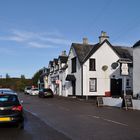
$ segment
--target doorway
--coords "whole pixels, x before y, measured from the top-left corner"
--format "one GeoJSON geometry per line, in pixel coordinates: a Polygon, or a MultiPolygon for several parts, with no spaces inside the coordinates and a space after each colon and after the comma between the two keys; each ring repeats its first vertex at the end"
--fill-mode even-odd
{"type": "Polygon", "coordinates": [[[72,81],[72,95],[75,96],[76,94],[76,81],[72,81]]]}
{"type": "Polygon", "coordinates": [[[111,95],[114,96],[121,96],[122,92],[122,79],[111,79],[111,95]]]}

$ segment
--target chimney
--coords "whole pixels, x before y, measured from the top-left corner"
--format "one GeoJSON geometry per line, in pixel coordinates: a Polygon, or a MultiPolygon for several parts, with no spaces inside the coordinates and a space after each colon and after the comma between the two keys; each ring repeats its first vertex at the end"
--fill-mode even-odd
{"type": "Polygon", "coordinates": [[[101,36],[99,36],[99,43],[101,43],[105,40],[108,40],[109,39],[109,35],[108,37],[106,33],[107,32],[101,31],[101,36]]]}
{"type": "Polygon", "coordinates": [[[61,56],[67,56],[65,49],[64,52],[63,50],[61,56]]]}
{"type": "Polygon", "coordinates": [[[88,38],[83,38],[83,44],[86,45],[88,44],[88,38]]]}

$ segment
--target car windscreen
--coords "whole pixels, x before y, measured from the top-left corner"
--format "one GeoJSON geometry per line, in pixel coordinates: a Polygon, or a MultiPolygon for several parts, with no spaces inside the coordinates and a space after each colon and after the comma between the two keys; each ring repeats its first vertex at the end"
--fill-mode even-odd
{"type": "Polygon", "coordinates": [[[26,90],[31,90],[31,87],[27,87],[26,90]]]}
{"type": "Polygon", "coordinates": [[[0,106],[9,106],[18,105],[19,103],[19,101],[16,95],[0,95],[0,106]]]}
{"type": "Polygon", "coordinates": [[[44,89],[44,92],[52,92],[52,90],[50,89],[44,89]]]}
{"type": "Polygon", "coordinates": [[[35,89],[31,89],[34,91],[38,91],[38,88],[33,88],[35,89]]]}

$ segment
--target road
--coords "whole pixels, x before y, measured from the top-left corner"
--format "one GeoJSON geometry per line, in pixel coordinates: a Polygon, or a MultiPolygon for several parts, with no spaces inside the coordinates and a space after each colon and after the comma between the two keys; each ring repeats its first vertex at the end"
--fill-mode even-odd
{"type": "Polygon", "coordinates": [[[28,140],[69,140],[67,139],[76,140],[140,140],[140,132],[139,134],[140,126],[140,111],[133,111],[131,110],[127,111],[122,109],[107,107],[96,107],[95,103],[75,100],[76,99],[71,99],[56,97],[43,99],[36,96],[32,96],[21,94],[19,94],[21,99],[24,101],[23,105],[25,109],[25,130],[21,131],[14,128],[0,128],[0,133],[2,133],[2,138],[6,138],[3,140],[11,140],[13,137],[13,140],[20,139],[20,140],[24,139],[28,140]]]}

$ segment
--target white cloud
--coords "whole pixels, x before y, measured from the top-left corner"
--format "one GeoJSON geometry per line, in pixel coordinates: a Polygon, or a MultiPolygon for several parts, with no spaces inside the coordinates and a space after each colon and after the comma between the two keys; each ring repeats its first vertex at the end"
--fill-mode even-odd
{"type": "Polygon", "coordinates": [[[9,41],[7,40],[11,41],[22,42],[24,41],[24,39],[18,36],[6,36],[8,37],[4,36],[6,37],[0,37],[0,40],[4,40],[9,41]]]}
{"type": "Polygon", "coordinates": [[[62,45],[60,46],[64,45],[62,46],[70,45],[70,41],[63,38],[62,36],[63,35],[58,32],[32,32],[20,30],[13,29],[10,31],[10,35],[4,36],[2,36],[1,35],[0,40],[13,41],[20,43],[23,43],[28,46],[34,48],[32,47],[37,48],[55,48],[53,47],[58,46],[62,45]]]}
{"type": "Polygon", "coordinates": [[[51,45],[43,44],[36,42],[30,42],[27,44],[31,47],[36,48],[54,48],[56,46],[51,45]]]}

